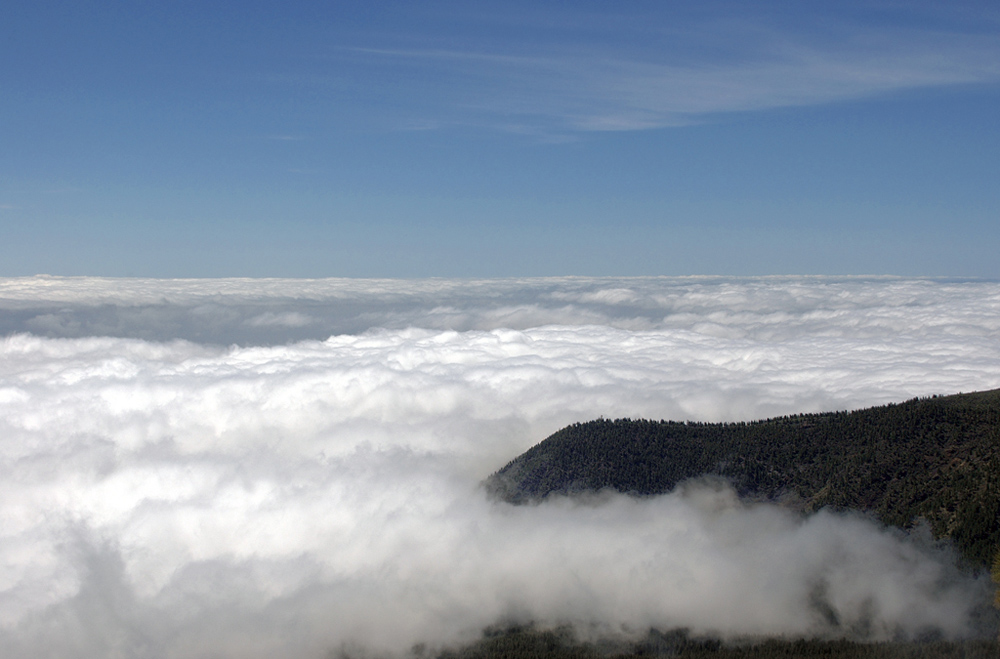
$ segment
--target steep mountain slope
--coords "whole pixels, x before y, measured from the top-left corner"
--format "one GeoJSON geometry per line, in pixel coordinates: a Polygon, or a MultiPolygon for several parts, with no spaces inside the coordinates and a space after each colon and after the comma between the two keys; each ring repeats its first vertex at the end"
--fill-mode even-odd
{"type": "Polygon", "coordinates": [[[548,495],[611,488],[638,496],[668,492],[684,479],[706,474],[730,478],[742,495],[783,501],[808,511],[828,506],[869,511],[885,523],[905,527],[925,518],[937,537],[950,537],[969,560],[987,566],[1000,545],[1000,389],[985,392],[919,399],[856,411],[797,415],[744,423],[701,423],[621,419],[592,421],[566,427],[525,452],[489,478],[486,485],[498,497],[516,504],[548,495]]]}

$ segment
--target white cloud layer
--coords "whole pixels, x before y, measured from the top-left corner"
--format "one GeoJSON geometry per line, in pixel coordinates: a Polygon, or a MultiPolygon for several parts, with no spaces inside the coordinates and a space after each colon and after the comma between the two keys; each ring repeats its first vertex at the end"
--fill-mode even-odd
{"type": "Polygon", "coordinates": [[[514,508],[488,501],[477,483],[520,452],[567,423],[603,415],[706,420],[745,419],[801,411],[850,408],[924,395],[1000,387],[1000,284],[883,279],[623,280],[386,281],[157,281],[32,278],[0,281],[4,322],[26,324],[43,312],[85,329],[102,309],[126,337],[157,331],[160,341],[93,336],[61,339],[14,333],[0,343],[0,649],[5,657],[93,657],[322,656],[332,648],[401,652],[418,642],[434,645],[470,640],[483,627],[502,619],[576,623],[608,632],[684,626],[706,634],[915,635],[934,629],[955,637],[972,632],[972,609],[986,599],[984,582],[957,573],[948,554],[855,517],[821,514],[802,520],[772,505],[741,505],[727,488],[708,483],[640,502],[616,495],[514,508]],[[287,344],[308,319],[356,326],[358,333],[287,344]],[[264,345],[219,347],[243,327],[274,330],[264,345]],[[195,336],[206,327],[208,344],[168,339],[195,336]]]}
{"type": "Polygon", "coordinates": [[[598,325],[627,330],[687,330],[699,335],[779,341],[784,337],[883,337],[890,333],[990,337],[1000,330],[1000,286],[997,282],[857,277],[792,277],[728,278],[724,277],[544,278],[481,280],[424,279],[412,280],[344,279],[239,279],[173,280],[38,276],[0,279],[0,334],[25,332],[53,338],[112,336],[167,341],[178,339],[223,345],[267,345],[365,332],[373,328],[402,329],[413,327],[454,331],[533,328],[549,325],[598,325]]]}

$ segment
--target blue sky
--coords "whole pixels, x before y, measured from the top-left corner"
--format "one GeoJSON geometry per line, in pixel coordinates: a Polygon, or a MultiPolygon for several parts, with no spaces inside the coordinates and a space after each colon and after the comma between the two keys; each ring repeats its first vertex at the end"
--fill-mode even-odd
{"type": "Polygon", "coordinates": [[[47,274],[176,277],[248,276],[463,277],[555,275],[816,274],[895,274],[1000,278],[1000,8],[991,3],[813,2],[504,2],[272,2],[14,2],[6,4],[0,29],[0,276],[47,274]]]}

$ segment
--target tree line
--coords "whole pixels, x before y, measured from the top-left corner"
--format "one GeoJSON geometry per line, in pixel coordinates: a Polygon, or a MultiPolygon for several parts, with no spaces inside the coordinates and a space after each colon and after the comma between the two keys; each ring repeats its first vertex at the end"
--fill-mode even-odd
{"type": "Polygon", "coordinates": [[[824,507],[869,511],[884,523],[905,528],[925,520],[936,538],[950,538],[963,556],[974,565],[989,567],[1000,549],[1000,390],[924,398],[855,411],[791,415],[751,422],[709,423],[635,419],[597,420],[565,427],[519,456],[485,481],[489,490],[499,498],[516,504],[556,493],[570,493],[608,488],[639,496],[670,492],[683,480],[703,475],[717,475],[731,480],[742,496],[779,501],[807,512],[824,507]]]}

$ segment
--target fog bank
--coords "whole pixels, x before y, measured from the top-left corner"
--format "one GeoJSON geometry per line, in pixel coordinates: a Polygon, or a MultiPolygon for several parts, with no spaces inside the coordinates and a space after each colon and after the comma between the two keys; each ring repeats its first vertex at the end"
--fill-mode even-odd
{"type": "Polygon", "coordinates": [[[597,325],[629,330],[686,330],[723,337],[774,340],[801,335],[883,337],[892,332],[949,332],[961,336],[980,336],[1000,332],[1000,283],[974,280],[907,279],[887,277],[655,277],[609,278],[567,277],[481,280],[426,279],[418,280],[338,279],[301,280],[279,279],[205,279],[173,280],[38,276],[0,279],[0,335],[22,332],[53,338],[108,336],[164,341],[178,339],[221,345],[270,345],[363,332],[373,328],[402,329],[410,327],[445,330],[527,329],[547,325],[597,325]]]}
{"type": "MultiPolygon", "coordinates": [[[[674,494],[642,500],[610,495],[516,507],[487,500],[480,480],[564,424],[604,415],[717,421],[866,406],[915,396],[1000,387],[1000,339],[996,284],[812,279],[728,281],[442,282],[384,283],[386,300],[425,285],[468,300],[446,327],[366,328],[317,341],[284,341],[243,347],[177,340],[184,332],[157,341],[101,336],[54,338],[21,333],[3,338],[0,348],[0,651],[7,657],[319,657],[338,647],[400,654],[419,642],[433,647],[467,641],[498,620],[567,623],[614,634],[679,627],[726,636],[762,634],[880,639],[937,633],[956,638],[975,632],[973,609],[989,600],[986,582],[955,571],[953,556],[923,539],[906,538],[860,517],[821,513],[803,520],[773,505],[743,505],[719,482],[692,483],[674,494]],[[553,302],[539,326],[463,330],[454,318],[486,318],[493,299],[523,298],[534,285],[578,314],[589,296],[599,297],[604,321],[552,324],[553,302]],[[660,319],[643,327],[614,326],[658,294],[660,319]]],[[[85,280],[97,293],[57,282],[70,318],[107,304],[120,309],[159,294],[170,317],[191,318],[195,294],[145,280],[118,296],[105,280],[85,280]]],[[[310,314],[303,291],[284,281],[279,296],[295,293],[280,313],[310,314]]],[[[270,299],[266,284],[242,283],[254,313],[270,299]]],[[[438,293],[430,289],[418,310],[425,319],[444,313],[426,308],[438,293]]],[[[379,296],[370,282],[356,282],[354,297],[379,296]]],[[[219,282],[183,282],[178,285],[217,291],[219,282]]],[[[383,315],[407,314],[383,299],[383,315]]]]}

